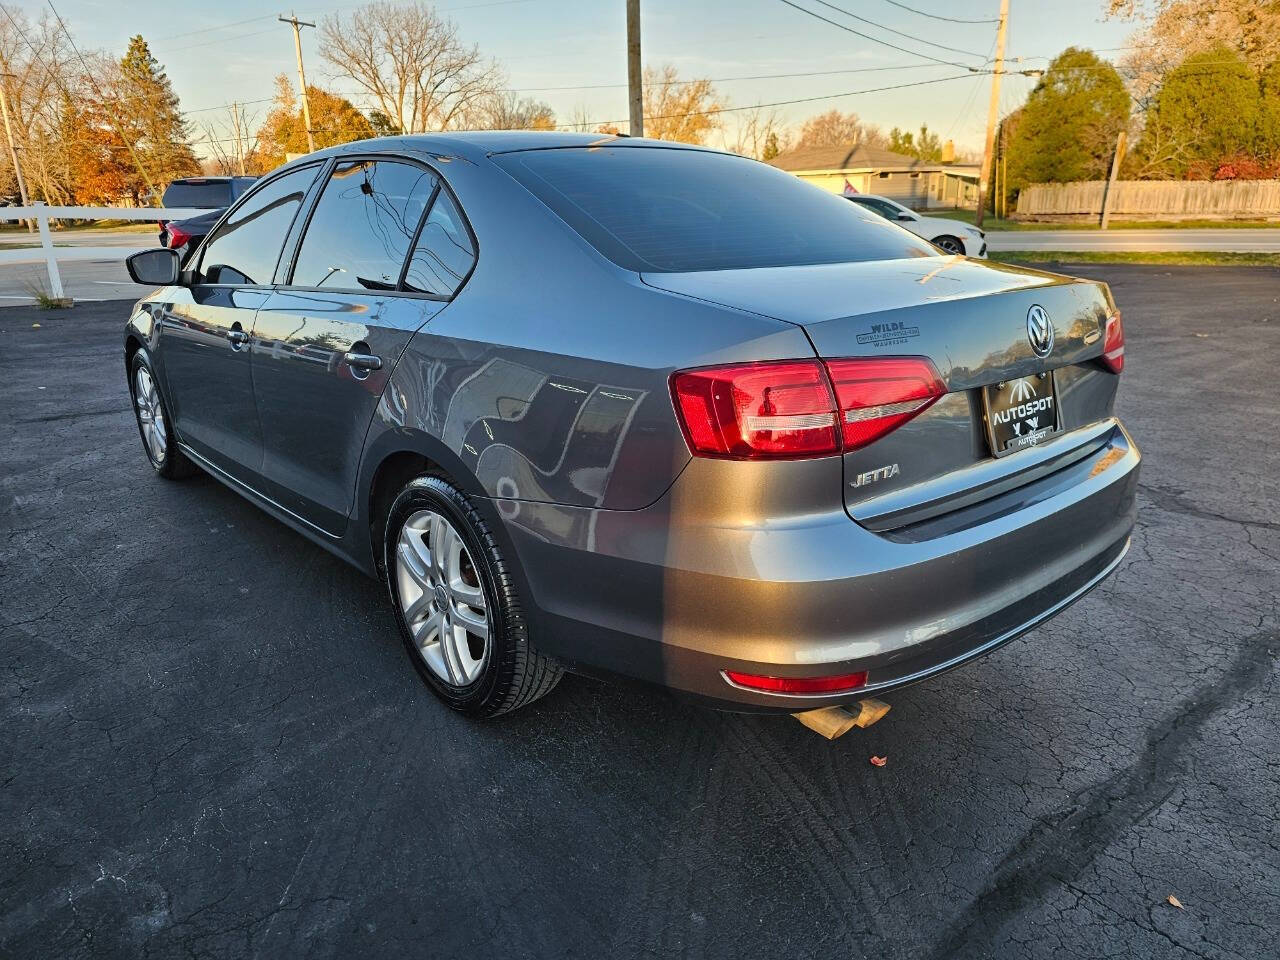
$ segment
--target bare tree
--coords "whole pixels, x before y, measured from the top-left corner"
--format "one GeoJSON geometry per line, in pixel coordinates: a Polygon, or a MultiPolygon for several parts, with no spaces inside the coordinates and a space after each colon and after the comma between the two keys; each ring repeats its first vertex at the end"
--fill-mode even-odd
{"type": "Polygon", "coordinates": [[[333,13],[323,21],[320,34],[320,54],[337,76],[351,80],[375,102],[378,109],[407,134],[446,129],[459,125],[465,113],[499,91],[504,81],[500,68],[460,39],[455,23],[439,16],[431,6],[424,3],[402,4],[380,1],[363,6],[346,18],[333,13]]]}
{"type": "Polygon", "coordinates": [[[583,133],[592,132],[594,124],[591,118],[589,108],[584,104],[581,103],[575,106],[570,119],[567,125],[570,130],[583,133]]]}
{"type": "MultiPolygon", "coordinates": [[[[61,106],[82,92],[79,71],[72,68],[71,55],[65,35],[57,24],[45,15],[33,24],[22,10],[5,5],[0,11],[0,70],[10,75],[0,79],[5,85],[16,144],[31,197],[57,203],[70,200],[71,152],[76,147],[75,136],[69,137],[61,122],[61,106]]],[[[9,167],[7,154],[2,162],[9,167]]]]}
{"type": "Polygon", "coordinates": [[[884,134],[876,127],[863,123],[856,113],[843,113],[836,108],[813,116],[804,122],[795,148],[830,146],[883,146],[885,142],[884,134]]]}
{"type": "Polygon", "coordinates": [[[475,129],[504,130],[553,130],[556,125],[554,112],[550,106],[533,98],[520,98],[516,92],[510,90],[495,93],[478,101],[474,108],[464,113],[463,122],[467,127],[475,129]]]}
{"type": "Polygon", "coordinates": [[[782,128],[781,117],[777,110],[757,105],[736,115],[733,129],[725,131],[725,145],[728,150],[757,160],[770,159],[766,154],[773,150],[773,155],[788,149],[788,135],[782,128]]]}

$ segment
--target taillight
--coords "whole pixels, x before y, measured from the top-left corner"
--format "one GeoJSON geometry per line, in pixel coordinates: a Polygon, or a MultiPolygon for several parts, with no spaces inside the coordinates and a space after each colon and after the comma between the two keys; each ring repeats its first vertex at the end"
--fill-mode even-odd
{"type": "Polygon", "coordinates": [[[921,413],[946,393],[946,388],[931,361],[921,357],[830,360],[826,363],[839,406],[843,444],[846,451],[856,450],[891,432],[921,413]]]}
{"type": "Polygon", "coordinates": [[[184,245],[191,239],[191,235],[174,224],[170,223],[167,228],[168,246],[171,249],[176,249],[184,245]]]}
{"type": "Polygon", "coordinates": [[[671,377],[674,402],[687,442],[694,455],[735,459],[787,459],[823,456],[861,448],[917,416],[947,391],[934,366],[926,357],[906,357],[772,362],[726,366],[679,372],[671,377]]]}
{"type": "Polygon", "coordinates": [[[749,674],[726,670],[723,675],[733,684],[750,689],[774,693],[808,694],[835,693],[857,689],[866,685],[868,675],[866,671],[842,675],[797,678],[775,677],[749,674]]]}
{"type": "Polygon", "coordinates": [[[1101,360],[1104,366],[1112,372],[1118,374],[1122,372],[1124,366],[1125,352],[1125,339],[1121,314],[1118,310],[1107,318],[1105,332],[1103,350],[1101,360]]]}
{"type": "Polygon", "coordinates": [[[815,359],[726,366],[675,373],[672,378],[673,397],[689,447],[696,455],[734,459],[782,459],[830,455],[839,451],[834,400],[821,364],[815,359]]]}

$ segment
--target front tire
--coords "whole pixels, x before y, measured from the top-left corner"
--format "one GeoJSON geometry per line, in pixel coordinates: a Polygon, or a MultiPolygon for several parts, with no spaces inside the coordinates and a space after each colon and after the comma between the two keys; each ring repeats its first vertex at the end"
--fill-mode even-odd
{"type": "Polygon", "coordinates": [[[130,386],[136,420],[146,455],[156,473],[165,479],[176,480],[185,478],[196,472],[194,465],[182,454],[173,436],[169,411],[155,377],[148,354],[143,348],[134,353],[130,365],[130,386]]]}
{"type": "Polygon", "coordinates": [[[949,235],[945,235],[935,238],[932,242],[947,253],[953,255],[958,255],[962,256],[966,255],[964,244],[960,239],[949,235]]]}
{"type": "Polygon", "coordinates": [[[405,486],[390,508],[384,540],[384,556],[389,594],[406,650],[423,681],[450,707],[473,718],[495,717],[527,705],[551,691],[563,674],[559,664],[532,649],[515,583],[491,529],[463,493],[439,476],[421,476],[405,486]]]}

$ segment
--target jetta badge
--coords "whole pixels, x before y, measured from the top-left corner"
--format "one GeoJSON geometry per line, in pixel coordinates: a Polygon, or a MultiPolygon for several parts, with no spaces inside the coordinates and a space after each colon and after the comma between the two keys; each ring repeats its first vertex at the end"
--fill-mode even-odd
{"type": "Polygon", "coordinates": [[[1030,344],[1036,356],[1042,358],[1046,357],[1051,353],[1054,343],[1054,329],[1051,321],[1045,309],[1039,305],[1032,305],[1027,314],[1027,331],[1030,344]]]}

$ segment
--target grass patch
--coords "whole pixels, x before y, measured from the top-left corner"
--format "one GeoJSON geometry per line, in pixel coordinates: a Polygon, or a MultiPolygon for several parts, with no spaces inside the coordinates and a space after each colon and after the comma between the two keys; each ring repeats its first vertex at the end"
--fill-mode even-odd
{"type": "MultiPolygon", "coordinates": [[[[1222,220],[1202,219],[1173,221],[1165,220],[1121,220],[1112,218],[1110,225],[1110,230],[1131,229],[1256,229],[1263,228],[1280,229],[1280,220],[1251,219],[1245,220],[1222,220]]],[[[1075,231],[1098,231],[1096,219],[1086,222],[1033,222],[1009,220],[989,216],[984,220],[983,231],[1035,231],[1052,230],[1075,231]]],[[[939,210],[923,213],[924,216],[937,216],[973,224],[976,218],[973,210],[939,210]]]]}
{"type": "Polygon", "coordinates": [[[991,259],[1000,262],[1023,265],[1111,263],[1183,266],[1243,266],[1280,267],[1280,253],[1260,252],[1177,251],[1155,252],[1123,251],[1092,251],[1082,252],[1060,251],[1008,251],[992,254],[991,259]]]}

